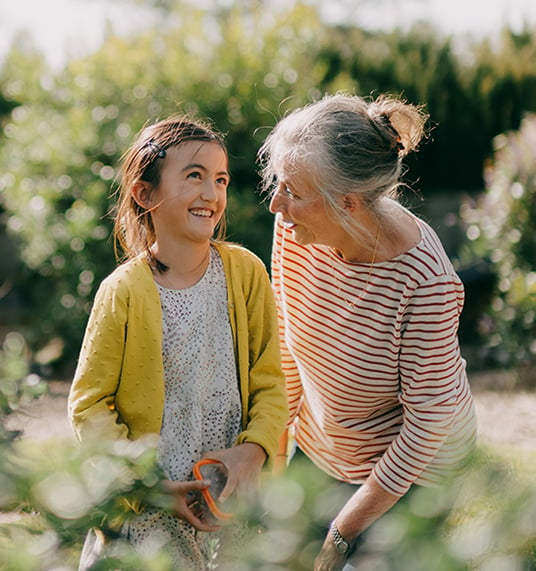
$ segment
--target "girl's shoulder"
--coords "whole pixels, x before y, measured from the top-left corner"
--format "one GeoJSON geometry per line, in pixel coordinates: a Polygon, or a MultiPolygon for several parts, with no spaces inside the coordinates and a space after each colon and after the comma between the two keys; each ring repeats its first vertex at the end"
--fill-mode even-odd
{"type": "Polygon", "coordinates": [[[101,287],[120,291],[123,290],[130,290],[135,285],[138,290],[140,286],[147,285],[154,285],[151,271],[145,255],[140,255],[121,264],[110,274],[102,282],[101,287]]]}
{"type": "Polygon", "coordinates": [[[239,244],[230,242],[214,242],[214,246],[220,255],[225,266],[227,263],[242,264],[265,269],[267,268],[259,256],[247,248],[239,244]]]}

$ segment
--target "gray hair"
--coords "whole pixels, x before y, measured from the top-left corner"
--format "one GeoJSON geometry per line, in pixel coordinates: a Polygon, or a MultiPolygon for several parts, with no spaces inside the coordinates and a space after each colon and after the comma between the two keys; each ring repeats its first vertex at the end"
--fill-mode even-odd
{"type": "Polygon", "coordinates": [[[290,173],[305,172],[333,215],[354,234],[364,238],[364,230],[353,220],[348,217],[340,199],[344,195],[357,195],[364,205],[381,219],[385,214],[383,197],[397,198],[402,170],[402,158],[412,151],[416,150],[423,136],[427,116],[421,108],[388,96],[381,96],[375,100],[367,101],[363,97],[339,94],[327,95],[318,101],[293,111],[278,122],[263,144],[258,155],[262,179],[262,190],[273,191],[273,185],[282,166],[290,173]]]}

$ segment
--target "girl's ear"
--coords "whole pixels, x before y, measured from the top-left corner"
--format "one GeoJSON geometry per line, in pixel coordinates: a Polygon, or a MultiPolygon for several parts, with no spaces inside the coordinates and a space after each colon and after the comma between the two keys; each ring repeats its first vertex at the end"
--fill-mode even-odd
{"type": "Polygon", "coordinates": [[[151,206],[152,202],[152,195],[150,186],[147,182],[139,181],[135,183],[131,191],[131,194],[135,202],[141,207],[148,210],[151,206]]]}

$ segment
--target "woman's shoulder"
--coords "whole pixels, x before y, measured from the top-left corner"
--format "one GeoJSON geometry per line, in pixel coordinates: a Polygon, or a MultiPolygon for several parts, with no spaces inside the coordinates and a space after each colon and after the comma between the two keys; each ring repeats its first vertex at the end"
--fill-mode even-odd
{"type": "Polygon", "coordinates": [[[436,231],[425,221],[420,218],[415,217],[420,227],[422,236],[419,244],[408,252],[408,255],[419,270],[427,275],[429,279],[436,278],[440,276],[457,276],[453,265],[436,231]]]}

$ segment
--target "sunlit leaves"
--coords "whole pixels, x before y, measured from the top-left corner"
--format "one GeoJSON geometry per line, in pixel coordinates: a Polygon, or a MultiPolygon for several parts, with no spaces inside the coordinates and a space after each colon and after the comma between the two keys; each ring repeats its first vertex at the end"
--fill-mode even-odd
{"type": "Polygon", "coordinates": [[[476,200],[466,200],[461,209],[461,215],[466,225],[469,242],[467,256],[488,257],[492,262],[498,274],[496,298],[492,301],[488,317],[482,320],[482,326],[495,361],[502,365],[529,367],[529,373],[526,380],[530,382],[530,367],[536,363],[536,345],[533,341],[536,334],[536,116],[529,115],[523,120],[520,130],[498,136],[495,140],[495,153],[493,163],[488,166],[486,172],[487,189],[485,193],[476,200]]]}
{"type": "Polygon", "coordinates": [[[140,31],[128,38],[108,34],[101,49],[89,56],[69,62],[64,70],[54,73],[15,49],[5,64],[4,92],[18,104],[3,126],[5,142],[0,151],[3,174],[0,178],[0,199],[5,210],[6,225],[32,278],[25,281],[22,288],[32,312],[32,329],[27,335],[32,348],[39,349],[52,335],[65,339],[65,359],[72,360],[78,351],[90,301],[98,284],[114,265],[109,213],[118,176],[120,158],[136,133],[147,122],[178,111],[211,118],[216,128],[228,134],[232,177],[229,212],[231,238],[252,248],[268,262],[272,220],[254,192],[258,181],[255,166],[256,151],[264,134],[256,128],[273,125],[279,102],[295,91],[302,93],[306,81],[309,88],[315,80],[308,74],[302,76],[303,62],[312,56],[323,34],[315,9],[300,5],[289,9],[249,9],[245,6],[221,5],[215,11],[181,4],[160,15],[162,25],[140,31]]]}
{"type": "MultiPolygon", "coordinates": [[[[230,238],[251,248],[269,263],[272,220],[256,191],[258,180],[255,164],[257,148],[278,118],[290,109],[339,89],[366,95],[383,91],[401,93],[414,103],[427,103],[435,123],[434,145],[425,145],[415,178],[432,187],[465,183],[473,187],[482,179],[480,160],[499,124],[517,122],[520,106],[531,100],[534,44],[529,35],[506,34],[498,51],[484,45],[457,53],[449,38],[439,38],[430,26],[421,24],[406,33],[399,31],[373,34],[351,25],[325,25],[314,2],[267,3],[253,2],[161,2],[149,20],[158,23],[120,37],[108,31],[101,49],[89,56],[69,61],[64,69],[53,73],[23,37],[16,43],[2,70],[0,85],[7,104],[16,106],[3,125],[5,141],[1,151],[0,196],[9,233],[14,237],[32,279],[25,279],[20,287],[36,318],[30,345],[40,347],[51,334],[65,338],[65,359],[75,358],[93,289],[114,266],[108,214],[119,169],[119,158],[137,131],[148,121],[179,111],[212,118],[217,128],[226,133],[231,155],[231,183],[228,206],[230,238]],[[93,282],[79,289],[83,270],[93,272],[93,282]],[[479,56],[466,59],[467,51],[479,56]]],[[[475,240],[482,227],[472,223],[468,234],[475,240]]]]}

